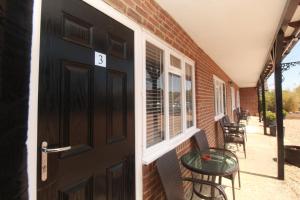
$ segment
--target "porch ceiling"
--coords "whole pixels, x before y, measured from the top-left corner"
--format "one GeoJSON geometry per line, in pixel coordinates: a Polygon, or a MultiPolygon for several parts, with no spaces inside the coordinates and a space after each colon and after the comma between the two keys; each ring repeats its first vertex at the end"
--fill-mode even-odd
{"type": "Polygon", "coordinates": [[[269,54],[270,48],[277,33],[281,18],[288,0],[221,0],[183,0],[156,0],[156,2],[172,16],[204,51],[231,77],[231,79],[241,87],[255,87],[260,74],[264,67],[269,54]]]}

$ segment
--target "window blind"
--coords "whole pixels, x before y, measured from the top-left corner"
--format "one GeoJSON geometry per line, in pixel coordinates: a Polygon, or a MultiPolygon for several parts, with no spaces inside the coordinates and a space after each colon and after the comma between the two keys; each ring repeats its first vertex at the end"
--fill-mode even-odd
{"type": "Polygon", "coordinates": [[[170,136],[171,138],[181,133],[182,131],[182,112],[181,103],[182,105],[181,94],[182,89],[181,86],[181,77],[177,75],[170,73],[169,74],[169,126],[170,136]]]}
{"type": "Polygon", "coordinates": [[[193,90],[192,75],[192,66],[188,64],[187,63],[185,67],[186,73],[185,71],[186,77],[186,122],[187,128],[189,128],[193,126],[193,93],[192,88],[193,90]]]}
{"type": "Polygon", "coordinates": [[[164,138],[164,86],[163,81],[164,83],[163,74],[164,70],[163,61],[163,51],[159,48],[148,42],[146,44],[146,106],[147,120],[146,124],[147,128],[147,137],[146,139],[147,147],[149,147],[160,142],[165,139],[164,138]]]}

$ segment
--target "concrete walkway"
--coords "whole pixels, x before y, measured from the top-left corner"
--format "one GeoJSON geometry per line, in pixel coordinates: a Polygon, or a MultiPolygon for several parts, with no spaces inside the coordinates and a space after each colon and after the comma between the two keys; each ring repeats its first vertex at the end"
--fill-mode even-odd
{"type": "MultiPolygon", "coordinates": [[[[289,165],[285,165],[286,179],[285,181],[276,180],[277,172],[277,163],[272,159],[276,157],[277,146],[276,145],[276,137],[263,135],[263,130],[262,125],[258,122],[258,118],[252,117],[247,127],[247,134],[248,138],[247,143],[247,159],[244,158],[242,148],[235,152],[239,157],[241,173],[241,180],[242,188],[236,190],[236,200],[287,200],[296,200],[300,199],[300,168],[289,165]]],[[[232,199],[231,186],[231,181],[224,179],[223,184],[227,186],[225,190],[229,199],[232,199]]],[[[236,178],[236,188],[238,187],[238,182],[236,178]]]]}

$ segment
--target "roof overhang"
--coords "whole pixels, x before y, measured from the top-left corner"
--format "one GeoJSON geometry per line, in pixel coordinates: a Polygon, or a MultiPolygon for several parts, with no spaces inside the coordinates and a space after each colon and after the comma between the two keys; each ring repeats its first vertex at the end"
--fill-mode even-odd
{"type": "Polygon", "coordinates": [[[243,1],[239,0],[203,0],[199,1],[191,0],[156,0],[156,2],[172,16],[201,48],[222,68],[239,87],[255,87],[261,73],[264,68],[275,38],[282,23],[283,17],[286,13],[287,8],[292,0],[247,0],[243,1]]]}
{"type": "MultiPolygon", "coordinates": [[[[282,29],[284,36],[283,45],[283,49],[281,57],[281,60],[285,60],[284,59],[291,51],[299,40],[300,38],[300,0],[290,0],[285,12],[285,13],[282,17],[281,29],[282,29]]],[[[267,58],[265,67],[262,72],[261,77],[265,80],[267,80],[274,70],[275,54],[275,46],[273,48],[270,52],[269,57],[267,58]]],[[[295,63],[299,63],[297,59],[291,62],[293,63],[285,63],[286,66],[295,63]]],[[[275,45],[276,42],[274,39],[274,44],[275,45]]]]}

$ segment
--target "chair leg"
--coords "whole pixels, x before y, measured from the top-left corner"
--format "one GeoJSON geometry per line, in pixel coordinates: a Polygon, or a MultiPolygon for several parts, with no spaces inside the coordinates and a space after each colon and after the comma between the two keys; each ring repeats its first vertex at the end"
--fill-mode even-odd
{"type": "MultiPolygon", "coordinates": [[[[203,184],[201,184],[200,187],[200,192],[202,192],[203,184]]],[[[203,180],[203,175],[201,173],[201,180],[203,180]]]]}
{"type": "MultiPolygon", "coordinates": [[[[213,197],[214,199],[215,195],[215,190],[212,186],[211,189],[211,197],[213,197]]],[[[212,176],[212,182],[215,183],[216,181],[216,176],[212,176]]]]}
{"type": "Polygon", "coordinates": [[[241,185],[240,174],[240,170],[238,168],[238,179],[239,185],[239,189],[241,189],[241,185]]]}
{"type": "Polygon", "coordinates": [[[234,176],[232,176],[232,190],[233,196],[233,200],[235,200],[235,194],[234,181],[234,176]]]}
{"type": "Polygon", "coordinates": [[[192,200],[194,195],[194,190],[193,192],[194,188],[193,187],[191,198],[190,196],[190,200],[192,200]]]}
{"type": "Polygon", "coordinates": [[[222,183],[222,176],[219,176],[219,185],[223,184],[222,183]]]}
{"type": "Polygon", "coordinates": [[[246,157],[246,151],[245,142],[244,140],[243,147],[244,153],[245,159],[246,157]]]}

